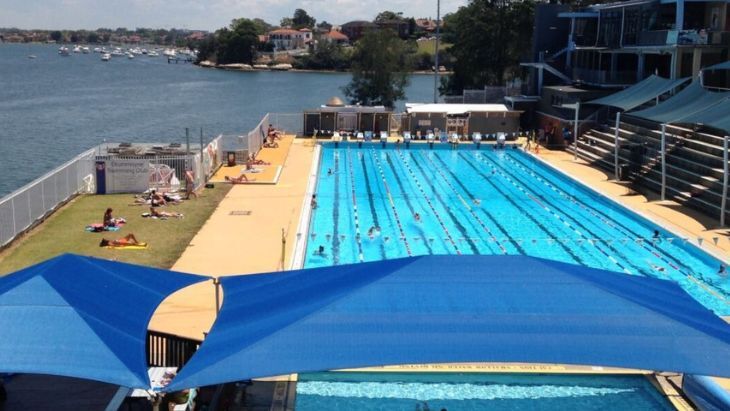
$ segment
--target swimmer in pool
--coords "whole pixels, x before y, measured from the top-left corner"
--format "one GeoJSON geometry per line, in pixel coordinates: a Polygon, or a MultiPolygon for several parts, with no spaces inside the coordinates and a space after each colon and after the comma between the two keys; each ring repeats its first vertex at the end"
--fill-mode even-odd
{"type": "Polygon", "coordinates": [[[314,254],[320,256],[324,256],[325,254],[325,249],[323,245],[320,245],[317,250],[315,250],[314,254]]]}
{"type": "Polygon", "coordinates": [[[421,217],[419,213],[417,212],[415,212],[413,217],[416,222],[421,222],[421,217]]]}
{"type": "Polygon", "coordinates": [[[473,200],[474,205],[479,206],[481,204],[481,200],[476,198],[474,199],[473,200]]]}
{"type": "Polygon", "coordinates": [[[719,275],[724,277],[727,276],[726,268],[724,264],[721,264],[719,268],[718,273],[719,275]]]}

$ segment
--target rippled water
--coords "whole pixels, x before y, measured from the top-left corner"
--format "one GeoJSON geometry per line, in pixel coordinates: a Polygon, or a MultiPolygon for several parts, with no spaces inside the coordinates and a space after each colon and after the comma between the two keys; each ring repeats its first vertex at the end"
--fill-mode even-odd
{"type": "MultiPolygon", "coordinates": [[[[0,44],[0,196],[19,187],[84,150],[105,141],[128,141],[161,142],[184,141],[184,128],[189,126],[197,137],[202,126],[207,140],[220,133],[238,133],[254,127],[266,112],[298,112],[321,105],[332,95],[342,95],[340,88],[349,81],[350,75],[345,73],[229,72],[199,68],[189,64],[167,64],[165,59],[139,56],[133,60],[117,56],[107,63],[101,62],[99,54],[73,54],[68,57],[58,56],[56,46],[37,45],[0,44]]],[[[429,76],[413,76],[407,94],[408,101],[431,101],[433,78],[429,76]]]]}

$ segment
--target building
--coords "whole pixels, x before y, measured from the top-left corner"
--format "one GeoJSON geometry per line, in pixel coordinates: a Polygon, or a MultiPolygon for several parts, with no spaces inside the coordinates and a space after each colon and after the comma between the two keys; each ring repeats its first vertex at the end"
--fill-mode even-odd
{"type": "Polygon", "coordinates": [[[343,45],[349,43],[349,38],[344,34],[338,31],[332,31],[325,33],[320,37],[321,41],[331,43],[343,45]]]}
{"type": "Polygon", "coordinates": [[[436,131],[445,131],[449,134],[470,135],[474,132],[489,134],[500,132],[512,133],[520,130],[520,111],[509,110],[504,104],[421,104],[407,103],[406,108],[407,117],[404,123],[404,130],[409,130],[414,136],[418,131],[424,136],[429,130],[436,131]]]}
{"type": "Polygon", "coordinates": [[[307,48],[312,39],[312,31],[307,28],[296,30],[289,28],[281,28],[269,32],[268,37],[269,42],[271,42],[277,51],[286,50],[297,50],[307,48]]]}
{"type": "Polygon", "coordinates": [[[390,131],[392,126],[397,129],[398,125],[393,119],[393,111],[383,106],[360,106],[346,105],[340,98],[332,97],[327,103],[316,109],[304,111],[304,136],[313,136],[317,130],[317,135],[324,136],[332,135],[333,131],[344,131],[348,132],[361,131],[371,131],[377,133],[381,131],[390,131]]]}
{"type": "Polygon", "coordinates": [[[363,21],[359,20],[357,21],[351,21],[344,24],[340,26],[340,31],[348,37],[351,42],[355,42],[361,38],[368,31],[377,29],[378,27],[376,24],[368,21],[363,21]]]}
{"type": "Polygon", "coordinates": [[[429,32],[434,32],[436,29],[437,25],[435,20],[428,18],[419,18],[414,20],[417,28],[424,31],[429,32]]]}

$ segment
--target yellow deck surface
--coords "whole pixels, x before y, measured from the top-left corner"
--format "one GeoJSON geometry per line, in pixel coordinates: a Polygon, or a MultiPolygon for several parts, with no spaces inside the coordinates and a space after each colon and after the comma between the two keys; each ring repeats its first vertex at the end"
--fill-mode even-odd
{"type": "Polygon", "coordinates": [[[217,171],[210,181],[214,183],[224,183],[226,177],[237,177],[243,173],[251,181],[247,184],[275,184],[280,172],[281,168],[285,162],[291,146],[295,140],[294,136],[289,135],[282,136],[281,140],[277,141],[279,148],[262,148],[256,158],[263,161],[270,163],[270,165],[256,165],[252,168],[260,172],[246,172],[246,165],[238,165],[231,167],[225,165],[217,171]]]}
{"type": "MultiPolygon", "coordinates": [[[[283,166],[279,182],[274,185],[235,185],[192,241],[172,269],[178,271],[214,276],[275,271],[281,269],[282,243],[282,228],[287,234],[285,268],[290,264],[297,229],[313,158],[313,147],[306,145],[300,140],[290,141],[287,156],[282,143],[278,149],[267,149],[257,157],[269,161],[281,161],[283,166]],[[243,212],[251,212],[247,216],[243,212]]],[[[191,286],[172,295],[159,307],[150,324],[151,329],[199,339],[208,331],[214,319],[215,309],[215,288],[211,282],[191,286]]]]}

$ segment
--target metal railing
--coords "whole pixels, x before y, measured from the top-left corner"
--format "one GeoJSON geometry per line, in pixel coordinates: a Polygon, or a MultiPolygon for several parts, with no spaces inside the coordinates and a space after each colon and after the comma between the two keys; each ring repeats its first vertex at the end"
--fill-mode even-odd
{"type": "Polygon", "coordinates": [[[244,163],[249,155],[256,155],[262,147],[267,137],[269,124],[283,133],[298,136],[303,135],[303,115],[300,113],[267,113],[253,129],[246,133],[241,135],[221,135],[214,141],[217,141],[217,148],[222,162],[226,159],[222,158],[229,152],[235,153],[237,163],[240,164],[244,163]]]}
{"type": "Polygon", "coordinates": [[[44,219],[61,205],[80,193],[93,192],[94,188],[94,150],[88,150],[30,183],[0,199],[0,247],[7,245],[20,234],[28,230],[44,219]]]}
{"type": "Polygon", "coordinates": [[[171,334],[150,330],[148,330],[147,335],[146,349],[148,366],[153,367],[174,367],[181,368],[192,356],[199,348],[201,341],[191,339],[171,334]]]}

